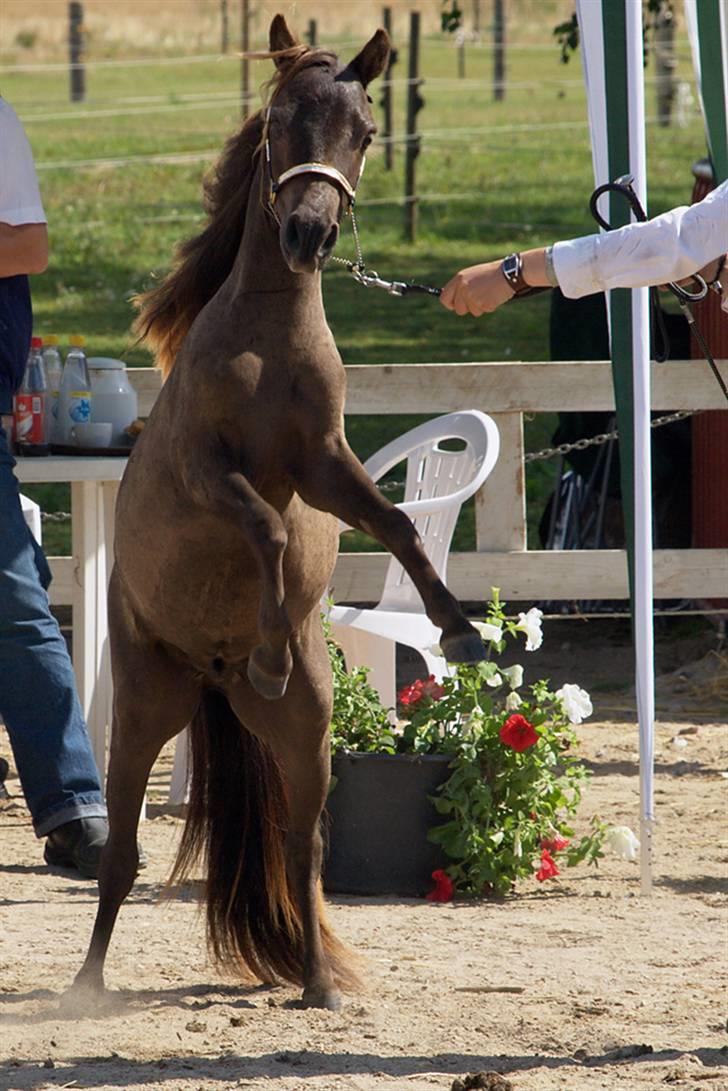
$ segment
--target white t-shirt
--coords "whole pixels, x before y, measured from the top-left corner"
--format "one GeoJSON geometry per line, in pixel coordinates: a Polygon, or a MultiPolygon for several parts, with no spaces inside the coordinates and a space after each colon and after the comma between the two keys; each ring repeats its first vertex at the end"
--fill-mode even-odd
{"type": "Polygon", "coordinates": [[[553,248],[554,270],[564,296],[575,298],[620,287],[627,288],[658,285],[688,277],[728,251],[728,180],[713,190],[701,201],[689,206],[676,208],[645,223],[632,223],[613,231],[557,243],[553,248]]]}
{"type": "Polygon", "coordinates": [[[0,222],[13,226],[25,224],[47,222],[41,199],[30,145],[21,123],[12,107],[0,96],[0,222]]]}

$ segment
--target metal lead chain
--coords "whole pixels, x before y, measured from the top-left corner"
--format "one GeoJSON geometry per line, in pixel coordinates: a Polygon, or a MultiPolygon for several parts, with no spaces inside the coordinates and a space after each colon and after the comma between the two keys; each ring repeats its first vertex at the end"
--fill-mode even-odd
{"type": "Polygon", "coordinates": [[[345,265],[357,283],[365,287],[376,287],[386,291],[392,295],[401,297],[410,292],[416,292],[428,294],[439,297],[441,293],[441,289],[426,285],[384,279],[374,270],[367,269],[364,262],[359,233],[353,205],[349,208],[356,253],[356,258],[355,262],[333,255],[332,260],[338,263],[345,265]]]}

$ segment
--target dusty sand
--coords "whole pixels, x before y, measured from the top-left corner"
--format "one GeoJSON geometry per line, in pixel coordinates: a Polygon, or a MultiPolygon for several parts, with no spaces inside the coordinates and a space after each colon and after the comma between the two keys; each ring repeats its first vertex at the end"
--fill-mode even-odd
{"type": "MultiPolygon", "coordinates": [[[[597,870],[577,867],[550,885],[522,884],[517,896],[502,903],[434,905],[421,901],[332,898],[330,914],[338,933],[365,958],[367,990],[347,999],[341,1013],[297,1010],[294,988],[249,987],[222,977],[208,959],[198,906],[187,896],[160,906],[156,900],[172,859],[181,820],[164,806],[170,754],[155,769],[142,837],[150,860],[120,916],[107,965],[108,1003],[90,1018],[63,1011],[61,999],[84,955],[95,909],[96,884],[46,869],[19,794],[0,810],[0,967],[0,1088],[15,1091],[46,1088],[161,1089],[168,1091],[274,1087],[279,1091],[386,1091],[414,1087],[450,1089],[455,1078],[482,1071],[501,1074],[519,1091],[662,1088],[728,1090],[726,872],[728,849],[725,802],[728,738],[724,722],[688,725],[684,721],[661,724],[658,730],[654,893],[641,898],[637,866],[610,855],[597,870]]],[[[595,811],[611,823],[638,824],[636,729],[632,724],[605,722],[581,728],[584,756],[593,764],[594,778],[584,800],[583,822],[595,811]]]]}

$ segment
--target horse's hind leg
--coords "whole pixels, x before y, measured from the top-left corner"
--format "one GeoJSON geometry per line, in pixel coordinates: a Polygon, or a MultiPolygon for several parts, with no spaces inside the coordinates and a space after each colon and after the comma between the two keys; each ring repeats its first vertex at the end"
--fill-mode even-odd
{"type": "Polygon", "coordinates": [[[258,567],[261,587],[258,620],[260,641],[249,656],[247,672],[251,683],[259,694],[268,699],[279,699],[285,692],[292,667],[292,659],[289,644],[292,629],[284,603],[283,559],[289,537],[279,513],[259,495],[243,474],[224,465],[204,466],[204,475],[188,480],[187,485],[194,499],[210,510],[234,519],[238,524],[258,567]]]}
{"type": "Polygon", "coordinates": [[[338,1010],[341,1001],[337,982],[351,986],[358,984],[357,976],[350,964],[351,954],[332,934],[324,921],[320,882],[322,855],[320,819],[327,795],[330,777],[329,725],[331,712],[330,664],[318,614],[313,612],[293,642],[294,668],[286,695],[277,705],[272,718],[270,709],[243,681],[227,695],[240,721],[270,746],[279,762],[286,782],[289,814],[285,845],[287,875],[303,933],[303,1006],[338,1010]]]}
{"type": "Polygon", "coordinates": [[[110,608],[112,663],[114,683],[114,707],[107,791],[109,835],[102,857],[99,876],[99,904],[91,941],[85,961],[76,978],[75,987],[94,991],[103,989],[103,964],[119,908],[131,889],[138,866],[137,831],[139,815],[151,767],[164,743],[180,731],[193,716],[199,700],[199,688],[161,647],[151,642],[142,642],[121,600],[117,581],[112,578],[109,596],[110,608]]]}

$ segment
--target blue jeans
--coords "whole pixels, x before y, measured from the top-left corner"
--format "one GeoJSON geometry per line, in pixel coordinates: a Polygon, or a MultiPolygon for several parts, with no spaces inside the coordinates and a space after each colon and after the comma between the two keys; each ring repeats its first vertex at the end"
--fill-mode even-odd
{"type": "Polygon", "coordinates": [[[50,610],[46,590],[52,577],[44,554],[33,538],[23,516],[13,461],[4,431],[0,428],[0,715],[8,732],[17,770],[37,836],[42,837],[55,828],[80,817],[106,816],[106,811],[97,770],[76,690],[72,666],[64,638],[50,610]]]}

